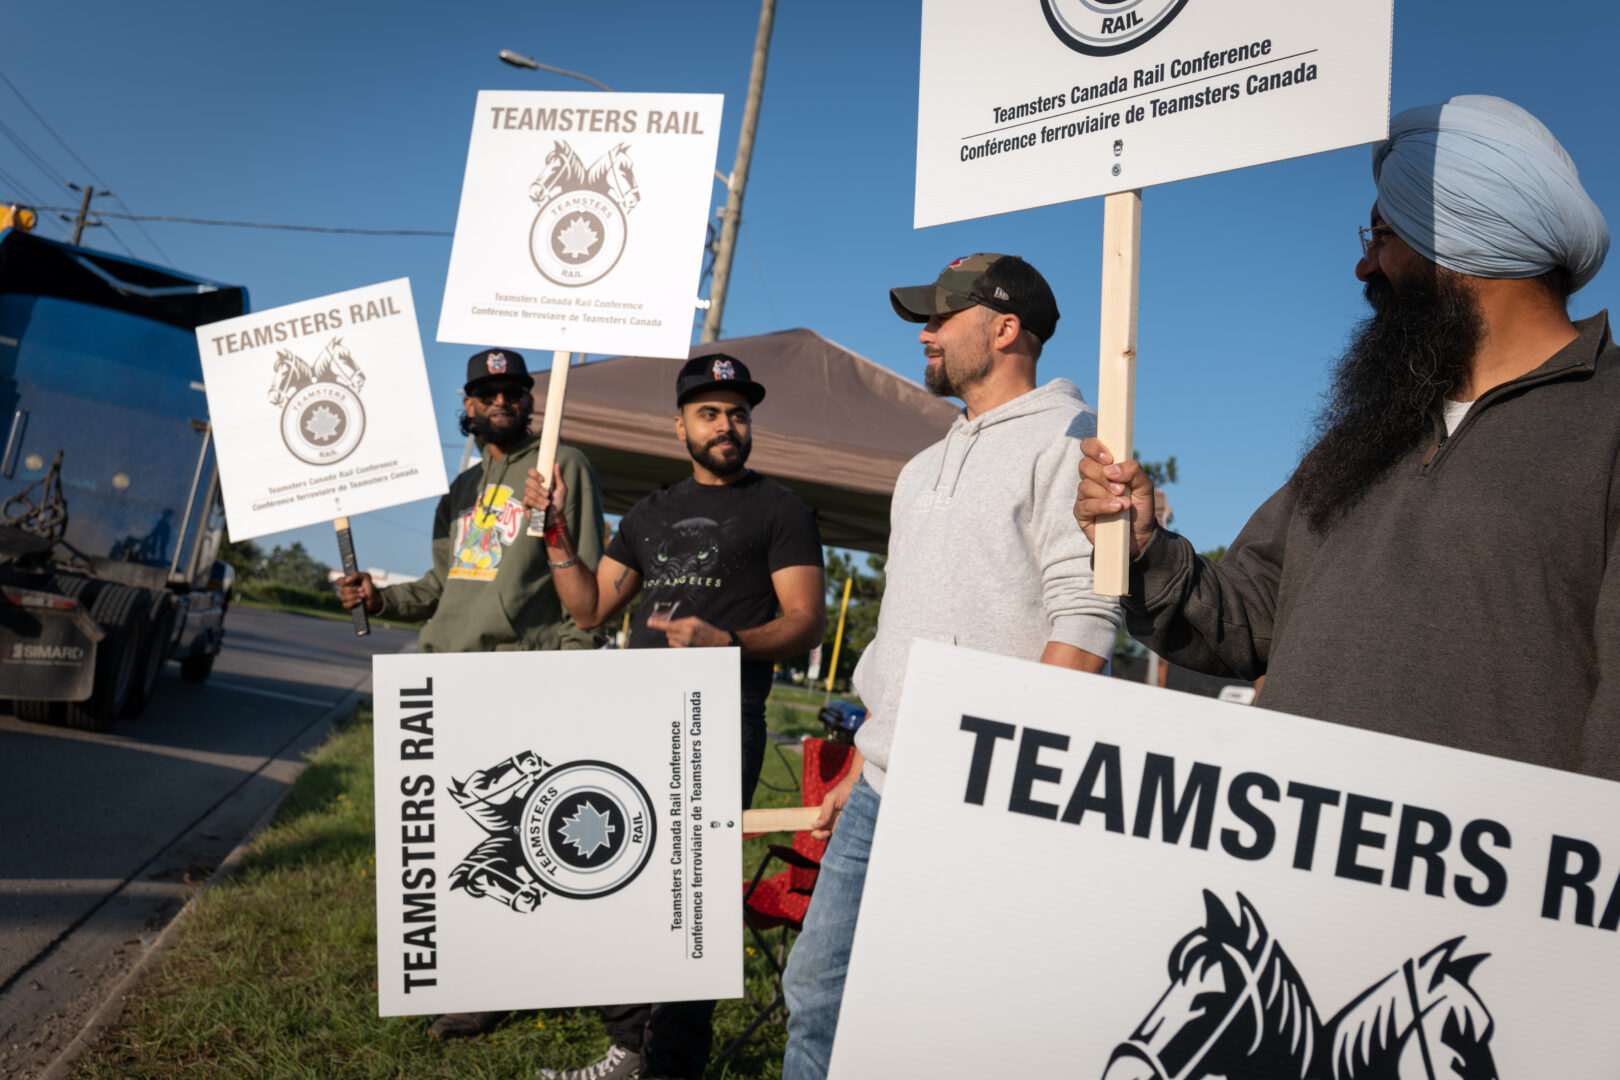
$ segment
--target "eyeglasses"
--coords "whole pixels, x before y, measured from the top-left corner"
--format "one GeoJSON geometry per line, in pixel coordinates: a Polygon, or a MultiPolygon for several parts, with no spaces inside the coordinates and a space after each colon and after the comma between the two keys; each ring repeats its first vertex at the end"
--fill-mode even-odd
{"type": "Polygon", "coordinates": [[[1369,255],[1374,247],[1381,243],[1385,234],[1393,234],[1393,227],[1386,224],[1381,224],[1370,226],[1361,226],[1358,230],[1362,253],[1364,257],[1369,255]]]}
{"type": "Polygon", "coordinates": [[[504,384],[492,386],[482,386],[475,389],[471,392],[471,396],[477,399],[480,403],[491,404],[499,397],[504,397],[507,402],[515,404],[521,402],[528,392],[527,388],[517,384],[504,384]]]}

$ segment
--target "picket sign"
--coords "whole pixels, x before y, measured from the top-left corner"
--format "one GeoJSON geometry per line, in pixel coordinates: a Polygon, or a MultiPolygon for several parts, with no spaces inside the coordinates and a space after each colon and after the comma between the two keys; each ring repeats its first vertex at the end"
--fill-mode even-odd
{"type": "Polygon", "coordinates": [[[439,341],[478,345],[490,342],[556,352],[686,358],[690,346],[693,298],[699,285],[724,99],[716,94],[479,91],[471,119],[468,154],[437,333],[439,341]]]}
{"type": "Polygon", "coordinates": [[[940,1079],[1062,1074],[1097,1079],[1534,1077],[1614,1080],[1620,1065],[1620,783],[921,640],[913,645],[862,896],[829,1071],[830,1080],[917,1075],[940,1079]],[[895,1038],[905,1031],[952,1032],[951,1038],[895,1038]]]}
{"type": "MultiPolygon", "coordinates": [[[[201,326],[196,331],[231,536],[240,540],[331,520],[345,574],[359,571],[350,524],[351,516],[440,494],[447,490],[443,459],[436,446],[423,445],[419,432],[434,426],[432,402],[408,278],[396,279],[201,326]]],[[[369,620],[362,604],[351,611],[356,635],[370,634],[369,620]]]]}
{"type": "MultiPolygon", "coordinates": [[[[1305,6],[1286,0],[1151,0],[1121,6],[1086,0],[1044,0],[997,9],[996,49],[985,52],[980,0],[925,0],[922,14],[915,223],[916,228],[1099,196],[1105,197],[1098,417],[1098,435],[1116,461],[1134,456],[1133,438],[1141,192],[1145,187],[1383,139],[1388,133],[1392,0],[1329,0],[1305,6]]],[[[1123,595],[1128,589],[1129,527],[1124,512],[1098,520],[1094,588],[1104,595],[1123,595]]]]}
{"type": "Polygon", "coordinates": [[[384,1016],[739,997],[743,992],[742,852],[740,668],[734,648],[388,654],[373,658],[379,1012],[384,1016]]]}

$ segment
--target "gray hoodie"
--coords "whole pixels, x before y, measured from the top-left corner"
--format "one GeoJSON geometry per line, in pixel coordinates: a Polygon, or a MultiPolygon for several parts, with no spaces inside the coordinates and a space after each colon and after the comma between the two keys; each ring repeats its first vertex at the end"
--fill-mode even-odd
{"type": "Polygon", "coordinates": [[[870,712],[855,741],[866,759],[865,778],[876,790],[882,791],[912,640],[922,638],[1037,661],[1048,641],[1064,643],[1104,657],[1111,656],[1120,611],[1113,600],[1093,594],[1090,545],[1072,518],[1082,440],[1096,433],[1095,413],[1072,382],[1060,378],[969,420],[960,413],[943,440],[918,454],[902,470],[893,495],[887,579],[877,632],[853,674],[854,685],[870,712]]]}

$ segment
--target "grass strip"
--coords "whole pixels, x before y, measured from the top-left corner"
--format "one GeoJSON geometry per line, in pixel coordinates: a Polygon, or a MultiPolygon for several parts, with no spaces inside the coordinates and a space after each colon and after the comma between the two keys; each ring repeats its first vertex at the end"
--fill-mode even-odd
{"type": "MultiPolygon", "coordinates": [[[[257,838],[239,872],[202,895],[184,933],[127,1000],[123,1016],[74,1067],[75,1080],[263,1078],[267,1080],[329,1080],[334,1077],[403,1080],[531,1077],[539,1066],[576,1067],[598,1059],[609,1045],[593,1008],[515,1012],[486,1036],[441,1042],[425,1033],[433,1017],[377,1017],[372,740],[371,711],[363,707],[356,718],[311,754],[278,819],[257,838]]],[[[779,1010],[776,1023],[766,1025],[733,1057],[721,1077],[778,1080],[785,1037],[779,1010]]],[[[769,747],[755,806],[798,806],[798,752],[769,747]]],[[[715,1017],[715,1050],[724,1046],[751,1021],[757,1007],[746,998],[721,1002],[715,1017]]],[[[745,982],[749,994],[763,1005],[776,994],[767,963],[745,940],[745,982]]],[[[766,838],[745,841],[743,869],[750,876],[765,854],[766,838]]],[[[535,961],[536,978],[544,977],[543,963],[535,961]]]]}
{"type": "MultiPolygon", "coordinates": [[[[346,611],[340,610],[335,612],[323,607],[315,607],[275,600],[238,595],[231,600],[232,605],[247,608],[276,611],[345,622],[352,622],[352,615],[346,611]]],[[[423,624],[419,622],[405,622],[373,616],[368,616],[371,623],[406,630],[419,630],[423,624]]]]}

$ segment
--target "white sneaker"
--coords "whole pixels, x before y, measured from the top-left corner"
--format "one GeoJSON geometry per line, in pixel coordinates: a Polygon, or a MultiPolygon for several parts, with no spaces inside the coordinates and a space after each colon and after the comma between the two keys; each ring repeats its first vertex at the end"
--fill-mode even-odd
{"type": "Polygon", "coordinates": [[[582,1068],[559,1070],[541,1068],[538,1073],[540,1080],[640,1080],[640,1055],[616,1044],[611,1046],[604,1058],[582,1068]]]}

